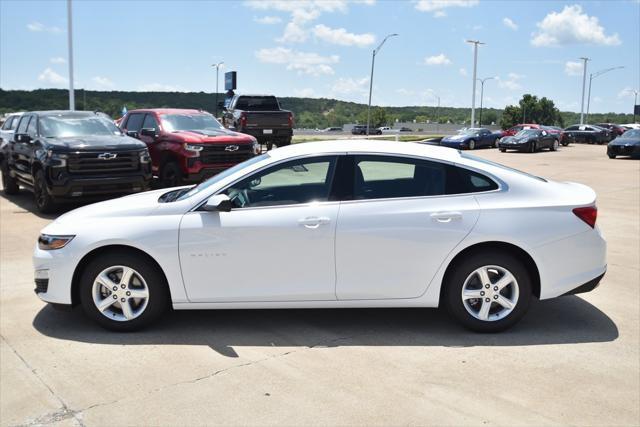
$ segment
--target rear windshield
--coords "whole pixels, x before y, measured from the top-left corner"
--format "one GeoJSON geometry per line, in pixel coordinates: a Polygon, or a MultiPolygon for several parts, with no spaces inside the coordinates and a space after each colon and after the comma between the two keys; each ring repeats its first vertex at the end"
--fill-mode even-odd
{"type": "Polygon", "coordinates": [[[40,134],[44,137],[54,137],[59,138],[98,135],[120,135],[121,131],[111,120],[102,115],[61,115],[59,116],[42,116],[39,121],[40,129],[40,134]]]}
{"type": "Polygon", "coordinates": [[[276,97],[272,96],[240,96],[235,105],[236,109],[252,111],[275,111],[279,110],[279,106],[276,97]]]}

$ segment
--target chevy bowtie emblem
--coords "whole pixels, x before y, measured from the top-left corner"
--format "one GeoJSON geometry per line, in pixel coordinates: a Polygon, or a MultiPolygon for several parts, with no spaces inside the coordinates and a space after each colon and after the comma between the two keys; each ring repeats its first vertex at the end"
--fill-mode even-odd
{"type": "Polygon", "coordinates": [[[233,152],[239,150],[240,147],[237,145],[230,145],[225,147],[225,151],[233,152]]]}
{"type": "Polygon", "coordinates": [[[117,156],[117,154],[109,153],[103,153],[96,156],[100,159],[105,160],[111,160],[116,158],[117,156]]]}

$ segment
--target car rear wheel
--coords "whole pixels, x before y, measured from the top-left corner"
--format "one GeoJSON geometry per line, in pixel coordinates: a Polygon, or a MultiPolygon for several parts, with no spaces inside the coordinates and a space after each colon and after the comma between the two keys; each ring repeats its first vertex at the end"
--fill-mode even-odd
{"type": "Polygon", "coordinates": [[[1,167],[2,183],[5,194],[10,195],[16,195],[19,191],[19,185],[16,179],[10,175],[7,163],[6,161],[3,161],[0,167],[1,167]]]}
{"type": "Polygon", "coordinates": [[[504,148],[500,148],[500,150],[499,148],[500,152],[504,152],[508,151],[504,148]]]}
{"type": "Polygon", "coordinates": [[[495,148],[499,147],[498,146],[499,140],[501,138],[496,138],[493,142],[493,143],[492,147],[495,148]]]}
{"type": "Polygon", "coordinates": [[[615,159],[616,157],[616,155],[614,154],[608,154],[608,157],[611,159],[615,159]]]}
{"type": "Polygon", "coordinates": [[[35,172],[33,191],[35,203],[37,208],[39,212],[44,213],[49,213],[53,212],[56,208],[56,204],[55,200],[49,193],[47,189],[45,177],[44,172],[41,168],[35,172]]]}
{"type": "Polygon", "coordinates": [[[168,161],[161,167],[160,176],[160,182],[162,187],[173,187],[180,186],[182,181],[181,173],[180,168],[177,162],[173,161],[168,161]]]}
{"type": "Polygon", "coordinates": [[[559,146],[559,141],[556,139],[554,139],[550,148],[551,151],[557,151],[557,150],[559,146]]]}
{"type": "Polygon", "coordinates": [[[468,148],[471,150],[474,150],[475,148],[475,140],[471,139],[468,144],[468,148]]]}
{"type": "Polygon", "coordinates": [[[94,259],[89,263],[82,273],[80,281],[80,298],[83,309],[87,316],[105,328],[117,331],[131,331],[140,329],[148,325],[165,313],[169,306],[169,296],[166,281],[161,271],[142,256],[135,253],[109,253],[94,259]]]}
{"type": "Polygon", "coordinates": [[[479,332],[498,332],[509,328],[519,321],[527,311],[532,295],[532,291],[530,275],[522,262],[504,251],[490,251],[474,254],[457,264],[448,276],[443,295],[444,304],[451,315],[466,328],[479,332]]]}

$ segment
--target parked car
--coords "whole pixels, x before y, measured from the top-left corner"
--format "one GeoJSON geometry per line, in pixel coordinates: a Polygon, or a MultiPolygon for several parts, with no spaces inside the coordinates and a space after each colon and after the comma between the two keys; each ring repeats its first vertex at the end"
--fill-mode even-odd
{"type": "Polygon", "coordinates": [[[225,129],[211,114],[199,110],[177,109],[141,109],[129,111],[122,120],[121,127],[128,135],[141,140],[148,146],[151,156],[153,174],[159,177],[161,187],[172,187],[188,183],[197,183],[226,169],[252,157],[260,152],[260,147],[255,137],[225,129]]]}
{"type": "Polygon", "coordinates": [[[502,135],[503,137],[512,136],[516,135],[519,132],[523,130],[530,129],[540,129],[541,125],[537,124],[519,124],[512,127],[505,130],[504,130],[502,135]]]}
{"type": "Polygon", "coordinates": [[[411,132],[414,131],[410,128],[406,127],[402,127],[398,130],[401,132],[411,132]]]}
{"type": "Polygon", "coordinates": [[[633,129],[640,129],[640,124],[636,123],[631,123],[629,124],[621,124],[620,126],[626,129],[626,130],[633,129]]]}
{"type": "Polygon", "coordinates": [[[446,307],[453,317],[469,329],[486,332],[505,330],[522,318],[533,298],[544,299],[593,290],[606,271],[606,243],[596,225],[595,191],[581,184],[548,181],[454,150],[419,144],[400,144],[389,141],[343,141],[303,143],[265,153],[213,177],[195,187],[159,190],[100,203],[67,213],[43,229],[33,255],[37,295],[45,302],[66,305],[80,304],[88,316],[108,329],[131,330],[146,326],[163,315],[169,309],[393,307],[446,307]],[[286,267],[265,255],[277,247],[288,248],[286,267]],[[572,257],[558,257],[557,253],[571,253],[572,257]]]}
{"type": "Polygon", "coordinates": [[[8,194],[17,194],[20,186],[33,190],[37,209],[44,213],[54,210],[58,203],[76,200],[82,197],[102,196],[132,193],[147,190],[151,179],[151,160],[145,144],[122,133],[108,116],[102,113],[78,111],[41,111],[24,113],[20,119],[13,140],[7,144],[0,155],[4,191],[8,194]]]}
{"type": "Polygon", "coordinates": [[[342,132],[342,127],[330,127],[320,130],[322,132],[342,132]]]}
{"type": "Polygon", "coordinates": [[[279,147],[289,145],[292,139],[294,122],[293,112],[281,109],[277,98],[272,95],[235,95],[226,108],[222,104],[223,111],[222,118],[224,126],[232,130],[253,136],[261,144],[267,144],[267,148],[271,149],[274,144],[279,147]]]}
{"type": "Polygon", "coordinates": [[[596,123],[595,125],[601,128],[608,129],[611,133],[614,138],[623,134],[627,129],[619,125],[611,123],[596,123]]]}
{"type": "Polygon", "coordinates": [[[618,156],[629,156],[633,157],[640,156],[640,129],[633,129],[625,132],[623,135],[619,136],[610,142],[607,147],[607,154],[609,158],[614,159],[618,156]]]}
{"type": "Polygon", "coordinates": [[[500,136],[485,128],[466,128],[456,135],[446,137],[441,140],[440,145],[453,148],[462,149],[468,149],[472,150],[476,148],[485,147],[496,147],[500,136]]]}
{"type": "MultiPolygon", "coordinates": [[[[354,135],[366,135],[367,133],[367,126],[365,125],[356,125],[352,128],[351,133],[354,135]]],[[[381,135],[382,131],[379,129],[372,129],[370,133],[372,135],[381,135]]]]}
{"type": "Polygon", "coordinates": [[[556,137],[561,145],[565,146],[569,146],[569,141],[565,140],[564,129],[562,128],[557,126],[553,126],[543,125],[539,128],[545,130],[549,133],[556,137]]]}
{"type": "Polygon", "coordinates": [[[18,113],[13,113],[6,116],[4,121],[0,129],[0,151],[9,142],[13,140],[14,132],[18,125],[20,118],[23,113],[22,112],[18,113]]]}
{"type": "Polygon", "coordinates": [[[381,134],[394,134],[399,132],[400,131],[396,129],[392,129],[392,128],[387,126],[383,126],[376,129],[376,134],[378,130],[380,133],[381,134]]]}
{"type": "Polygon", "coordinates": [[[559,136],[550,133],[544,129],[527,129],[519,132],[515,135],[502,138],[498,143],[498,147],[501,152],[505,152],[508,150],[524,151],[534,153],[544,148],[547,148],[551,151],[557,151],[559,144],[559,136]]]}
{"type": "Polygon", "coordinates": [[[564,132],[565,138],[568,142],[594,144],[604,144],[608,142],[612,139],[610,131],[594,125],[573,125],[566,128],[564,132]]]}

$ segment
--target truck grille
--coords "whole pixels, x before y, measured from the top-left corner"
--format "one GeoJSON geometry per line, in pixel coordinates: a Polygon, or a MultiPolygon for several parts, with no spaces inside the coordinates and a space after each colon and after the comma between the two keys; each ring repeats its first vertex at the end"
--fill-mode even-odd
{"type": "Polygon", "coordinates": [[[126,152],[96,152],[76,153],[70,154],[67,162],[69,172],[75,174],[94,174],[135,171],[139,169],[140,155],[138,151],[130,151],[126,152]]]}
{"type": "Polygon", "coordinates": [[[205,145],[203,149],[200,153],[200,161],[205,164],[216,164],[239,163],[246,160],[252,156],[252,148],[251,144],[218,144],[214,145],[205,145]],[[234,151],[229,151],[234,149],[233,148],[229,149],[228,147],[239,147],[234,151]]]}

